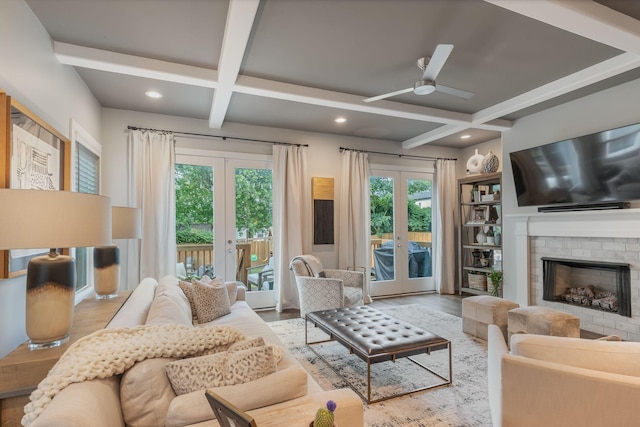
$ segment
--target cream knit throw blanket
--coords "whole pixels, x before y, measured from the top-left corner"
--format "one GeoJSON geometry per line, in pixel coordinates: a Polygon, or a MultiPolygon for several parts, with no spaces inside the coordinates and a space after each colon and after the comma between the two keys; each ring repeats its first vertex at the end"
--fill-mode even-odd
{"type": "Polygon", "coordinates": [[[101,379],[120,374],[138,362],[151,358],[186,357],[219,347],[221,352],[231,344],[244,338],[243,334],[230,326],[208,326],[195,328],[186,325],[172,324],[160,324],[158,325],[145,325],[129,329],[102,329],[73,343],[49,372],[46,378],[40,382],[37,388],[30,396],[31,402],[25,406],[25,414],[21,421],[23,426],[29,426],[43,411],[56,394],[70,384],[95,379],[101,379]]]}

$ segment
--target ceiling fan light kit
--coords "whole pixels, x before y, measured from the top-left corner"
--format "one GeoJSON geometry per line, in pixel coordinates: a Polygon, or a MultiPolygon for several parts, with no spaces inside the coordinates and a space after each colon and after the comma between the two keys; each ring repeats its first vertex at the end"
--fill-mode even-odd
{"type": "Polygon", "coordinates": [[[417,80],[419,81],[415,82],[413,92],[417,95],[425,95],[433,93],[436,89],[436,88],[433,81],[427,80],[417,80]]]}

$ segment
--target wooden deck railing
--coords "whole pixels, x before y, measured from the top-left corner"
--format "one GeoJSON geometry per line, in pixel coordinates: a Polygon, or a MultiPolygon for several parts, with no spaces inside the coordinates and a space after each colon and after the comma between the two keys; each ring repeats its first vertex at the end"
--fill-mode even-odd
{"type": "MultiPolygon", "coordinates": [[[[184,264],[188,276],[200,276],[203,274],[215,274],[214,269],[215,261],[213,244],[179,244],[177,247],[177,262],[184,264]]],[[[247,283],[247,268],[257,265],[267,264],[271,255],[271,240],[267,239],[257,239],[246,242],[238,242],[236,245],[236,280],[247,283]]]]}
{"type": "MultiPolygon", "coordinates": [[[[269,239],[255,239],[255,240],[244,242],[238,242],[236,246],[236,280],[247,283],[247,268],[258,265],[268,264],[272,251],[272,241],[269,239]]],[[[214,269],[215,261],[213,244],[179,244],[177,247],[177,262],[184,264],[188,275],[214,274],[214,269]]],[[[425,247],[431,247],[431,233],[408,232],[408,237],[410,241],[414,241],[419,243],[425,247]]],[[[386,234],[381,236],[371,236],[371,268],[374,261],[373,250],[379,247],[383,243],[393,238],[393,234],[386,234]]]]}

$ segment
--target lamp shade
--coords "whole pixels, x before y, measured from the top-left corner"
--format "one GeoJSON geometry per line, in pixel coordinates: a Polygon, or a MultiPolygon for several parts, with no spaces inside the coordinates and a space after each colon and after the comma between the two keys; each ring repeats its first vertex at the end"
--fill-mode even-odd
{"type": "Polygon", "coordinates": [[[111,243],[111,213],[110,198],[101,196],[76,192],[11,189],[0,189],[0,249],[63,248],[107,245],[111,243]]]}
{"type": "Polygon", "coordinates": [[[124,207],[114,207],[112,209],[112,239],[128,239],[133,238],[137,239],[141,238],[141,210],[136,208],[124,207]]]}

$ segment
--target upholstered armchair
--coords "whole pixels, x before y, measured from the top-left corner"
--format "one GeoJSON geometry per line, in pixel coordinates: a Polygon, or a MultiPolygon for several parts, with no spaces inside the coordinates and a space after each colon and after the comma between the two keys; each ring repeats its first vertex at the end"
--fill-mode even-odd
{"type": "Polygon", "coordinates": [[[304,319],[307,312],[361,305],[363,304],[364,273],[360,271],[329,269],[324,269],[319,259],[312,255],[301,255],[293,258],[289,268],[294,272],[299,296],[300,314],[304,319]]]}

